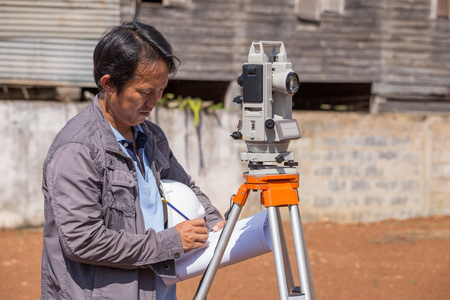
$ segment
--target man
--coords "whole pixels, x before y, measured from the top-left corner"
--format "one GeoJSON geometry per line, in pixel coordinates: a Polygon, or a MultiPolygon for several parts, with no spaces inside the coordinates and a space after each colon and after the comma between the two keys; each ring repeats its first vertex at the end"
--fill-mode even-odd
{"type": "Polygon", "coordinates": [[[174,259],[191,250],[206,246],[209,230],[219,231],[224,225],[222,217],[179,164],[170,149],[165,135],[157,125],[145,120],[156,106],[168,82],[169,75],[175,73],[177,60],[170,45],[154,27],[138,22],[131,22],[112,28],[100,41],[94,50],[94,78],[100,92],[89,106],[66,125],[55,138],[44,164],[43,173],[43,191],[45,198],[45,216],[41,299],[172,299],[176,299],[175,286],[165,286],[161,277],[175,275],[174,259]],[[171,228],[164,228],[163,206],[158,190],[160,180],[165,178],[175,180],[188,185],[197,195],[206,212],[205,218],[186,221],[171,228]]]}

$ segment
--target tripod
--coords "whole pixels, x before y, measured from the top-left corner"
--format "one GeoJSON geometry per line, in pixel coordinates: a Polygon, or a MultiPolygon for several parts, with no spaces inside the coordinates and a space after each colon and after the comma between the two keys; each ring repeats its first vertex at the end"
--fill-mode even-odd
{"type": "Polygon", "coordinates": [[[233,203],[229,217],[210,263],[199,285],[195,299],[200,300],[205,299],[209,290],[240,213],[245,204],[250,191],[261,191],[261,203],[267,208],[273,251],[280,300],[293,299],[315,300],[316,298],[302,226],[298,205],[299,201],[297,189],[299,185],[299,177],[294,168],[269,166],[269,168],[248,171],[244,173],[245,183],[241,185],[237,194],[232,197],[233,203]],[[285,206],[289,208],[294,245],[300,286],[295,286],[291,267],[279,208],[285,206]]]}

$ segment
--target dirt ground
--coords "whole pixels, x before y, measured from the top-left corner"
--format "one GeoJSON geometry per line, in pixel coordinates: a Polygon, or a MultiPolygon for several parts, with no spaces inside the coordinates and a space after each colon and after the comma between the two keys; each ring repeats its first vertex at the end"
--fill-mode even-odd
{"type": "MultiPolygon", "coordinates": [[[[305,234],[317,298],[321,300],[358,299],[370,300],[389,299],[404,300],[419,299],[450,299],[450,217],[431,217],[399,221],[392,220],[368,224],[341,225],[332,223],[309,223],[304,225],[305,234]]],[[[39,299],[40,289],[40,267],[42,240],[42,229],[30,229],[26,230],[0,231],[0,299],[39,299]]],[[[278,292],[272,253],[269,253],[244,262],[218,270],[207,299],[278,299],[278,292]]],[[[192,299],[199,281],[198,277],[178,284],[178,300],[192,299]]],[[[286,227],[287,243],[291,245],[290,232],[286,227]]],[[[289,249],[294,272],[296,270],[292,252],[289,249]]]]}

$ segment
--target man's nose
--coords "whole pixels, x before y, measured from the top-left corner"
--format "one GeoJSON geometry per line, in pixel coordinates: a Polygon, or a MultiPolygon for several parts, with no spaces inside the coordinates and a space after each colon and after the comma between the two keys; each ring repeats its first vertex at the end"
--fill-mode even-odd
{"type": "Polygon", "coordinates": [[[152,108],[156,107],[159,100],[159,96],[158,98],[156,95],[152,95],[150,96],[146,99],[145,104],[147,107],[151,107],[152,108]]]}

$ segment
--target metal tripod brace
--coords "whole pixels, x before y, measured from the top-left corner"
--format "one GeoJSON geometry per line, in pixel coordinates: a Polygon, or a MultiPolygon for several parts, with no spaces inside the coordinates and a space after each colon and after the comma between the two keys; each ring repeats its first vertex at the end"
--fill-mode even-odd
{"type": "Polygon", "coordinates": [[[298,205],[299,201],[297,189],[299,185],[299,177],[298,173],[288,174],[259,174],[249,175],[247,171],[244,175],[246,181],[239,189],[237,195],[233,195],[232,199],[233,203],[229,217],[210,263],[199,285],[195,299],[198,300],[206,298],[219,265],[241,211],[251,190],[261,190],[261,203],[267,208],[273,251],[280,300],[291,299],[296,299],[315,300],[316,298],[304,236],[298,205]],[[298,271],[300,286],[295,286],[291,267],[279,208],[285,206],[289,208],[290,217],[298,271]]]}

